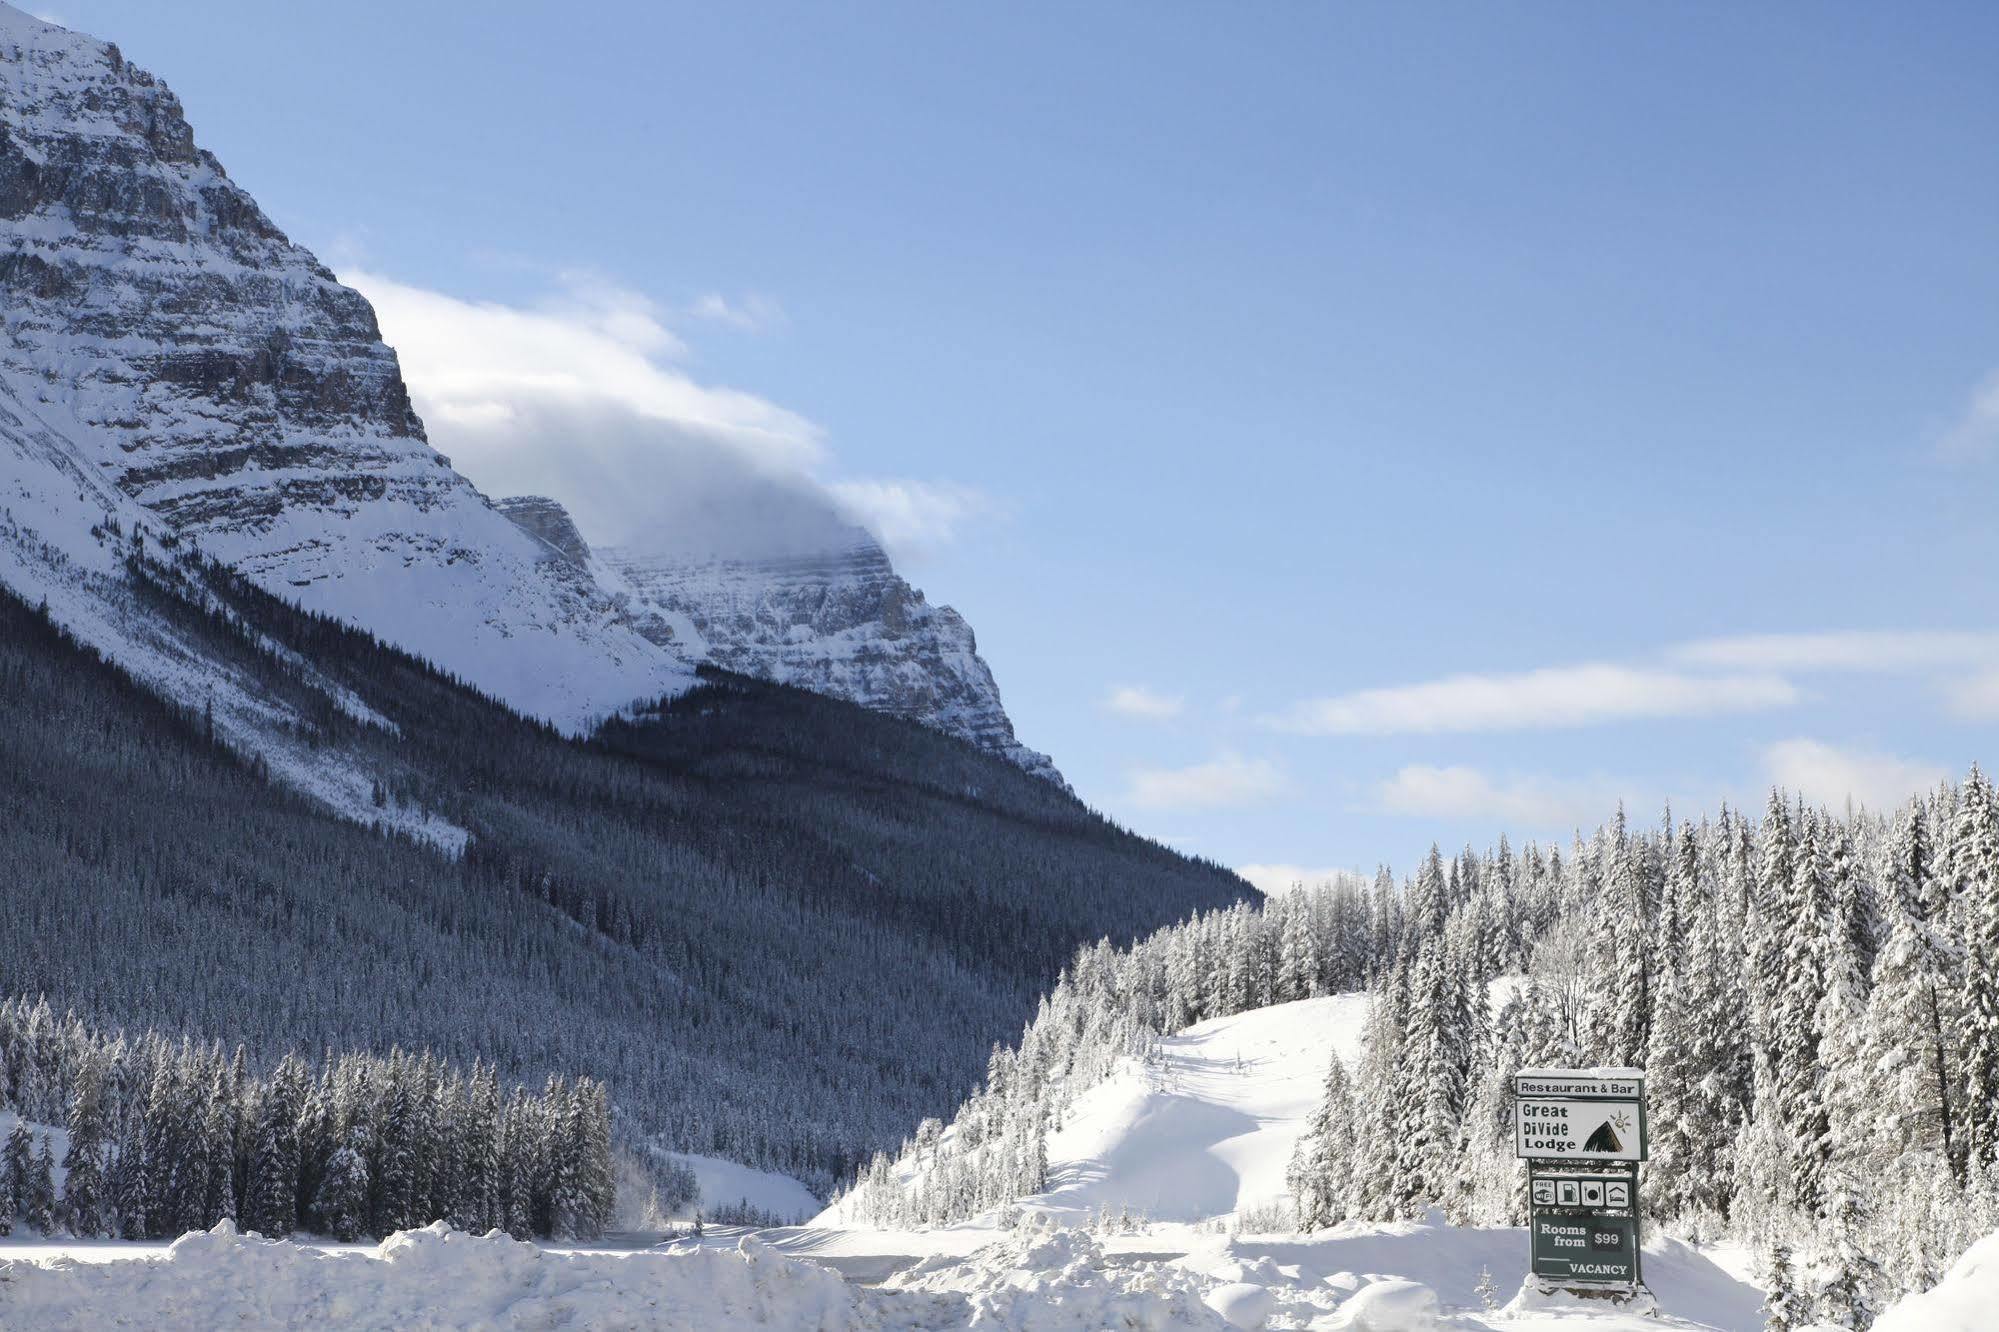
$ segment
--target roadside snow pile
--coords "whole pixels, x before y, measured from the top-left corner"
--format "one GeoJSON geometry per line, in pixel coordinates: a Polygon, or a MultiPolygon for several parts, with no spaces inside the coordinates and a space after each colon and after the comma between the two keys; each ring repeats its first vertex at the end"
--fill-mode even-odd
{"type": "MultiPolygon", "coordinates": [[[[66,1332],[125,1327],[194,1332],[223,1327],[383,1329],[669,1329],[686,1332],[766,1328],[797,1332],[930,1332],[944,1328],[994,1332],[1069,1332],[1110,1327],[1135,1332],[1230,1332],[1231,1324],[1201,1299],[1207,1284],[1191,1272],[1155,1262],[1113,1266],[1093,1239],[1079,1232],[1045,1231],[1010,1236],[963,1259],[934,1259],[873,1292],[851,1285],[829,1268],[787,1257],[750,1235],[735,1250],[696,1245],[627,1253],[547,1250],[496,1232],[474,1237],[439,1224],[393,1235],[371,1250],[328,1250],[241,1233],[226,1220],[210,1231],[186,1234],[157,1257],[94,1263],[65,1258],[0,1262],[0,1326],[66,1332]]],[[[1246,1289],[1237,1291],[1232,1308],[1241,1316],[1246,1289]]]]}
{"type": "Polygon", "coordinates": [[[813,1332],[849,1332],[883,1327],[855,1290],[831,1271],[753,1248],[741,1253],[711,1250],[674,1255],[553,1253],[495,1232],[477,1238],[439,1224],[390,1236],[371,1252],[334,1253],[238,1233],[227,1220],[210,1231],[185,1234],[160,1259],[97,1264],[12,1262],[0,1264],[0,1323],[13,1327],[92,1332],[115,1327],[174,1329],[329,1327],[361,1329],[694,1328],[779,1328],[813,1332]]]}
{"type": "Polygon", "coordinates": [[[1974,1243],[1933,1289],[1898,1300],[1873,1324],[1875,1332],[1988,1332],[1999,1319],[1999,1231],[1974,1243]]]}
{"type": "Polygon", "coordinates": [[[1191,1272],[1158,1262],[1140,1262],[1127,1266],[1109,1266],[1100,1244],[1085,1231],[1026,1229],[1012,1233],[963,1259],[933,1256],[884,1282],[883,1293],[924,1293],[960,1296],[964,1302],[962,1318],[948,1326],[1011,1332],[1066,1332],[1070,1329],[1130,1328],[1133,1332],[1229,1332],[1231,1324],[1203,1301],[1203,1283],[1191,1272]]]}
{"type": "Polygon", "coordinates": [[[1346,1326],[1356,1332],[1431,1332],[1439,1326],[1440,1305],[1436,1292],[1425,1284],[1390,1278],[1365,1286],[1340,1308],[1346,1326]]]}

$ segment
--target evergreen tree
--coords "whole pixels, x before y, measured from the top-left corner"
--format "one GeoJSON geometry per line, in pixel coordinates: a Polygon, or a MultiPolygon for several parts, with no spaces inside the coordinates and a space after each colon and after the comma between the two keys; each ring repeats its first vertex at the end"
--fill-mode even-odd
{"type": "Polygon", "coordinates": [[[15,1218],[25,1215],[30,1205],[33,1188],[33,1142],[24,1122],[17,1119],[7,1137],[4,1153],[0,1153],[0,1214],[4,1214],[10,1231],[15,1218]]]}
{"type": "Polygon", "coordinates": [[[1960,1167],[1955,1130],[1955,952],[1949,940],[1947,919],[1938,919],[1924,810],[1919,803],[1902,812],[1884,855],[1883,873],[1887,941],[1878,955],[1867,1011],[1864,1064],[1877,1086],[1878,1105],[1867,1116],[1865,1131],[1879,1145],[1877,1168],[1905,1151],[1929,1151],[1960,1167]]]}
{"type": "Polygon", "coordinates": [[[1809,1301],[1798,1287],[1789,1246],[1779,1243],[1770,1249],[1764,1265],[1764,1283],[1766,1295],[1763,1307],[1766,1332],[1793,1332],[1805,1325],[1809,1317],[1809,1301]]]}
{"type": "Polygon", "coordinates": [[[1350,1080],[1339,1055],[1330,1056],[1323,1097],[1294,1153],[1286,1179],[1296,1203],[1301,1229],[1309,1233],[1344,1219],[1352,1180],[1355,1113],[1350,1080]]]}
{"type": "Polygon", "coordinates": [[[1965,1150],[1972,1166],[1990,1169],[1999,1155],[1999,812],[1995,812],[1993,788],[1981,770],[1974,767],[1960,791],[1946,865],[1951,899],[1966,914],[1968,951],[1959,1035],[1964,1065],[1965,1150]]]}
{"type": "Polygon", "coordinates": [[[56,1230],[58,1215],[57,1197],[53,1176],[54,1162],[49,1137],[45,1133],[40,1139],[29,1168],[25,1191],[21,1198],[20,1212],[28,1227],[45,1235],[52,1234],[56,1230]]]}
{"type": "Polygon", "coordinates": [[[63,1160],[65,1175],[62,1220],[72,1234],[80,1238],[97,1238],[111,1234],[112,1206],[106,1169],[106,1150],[111,1127],[108,1120],[102,1059],[92,1050],[80,1062],[66,1122],[68,1141],[63,1160]]]}
{"type": "Polygon", "coordinates": [[[364,1234],[367,1216],[369,1187],[365,1150],[351,1141],[341,1145],[332,1154],[315,1200],[314,1212],[322,1229],[334,1239],[349,1243],[364,1234]]]}
{"type": "Polygon", "coordinates": [[[1871,1327],[1882,1306],[1881,1297],[1885,1284],[1879,1262],[1865,1249],[1869,1218],[1866,1199],[1850,1176],[1840,1175],[1832,1181],[1826,1215],[1832,1234],[1828,1255],[1829,1274],[1818,1292],[1816,1317],[1821,1323],[1862,1332],[1871,1327]]]}

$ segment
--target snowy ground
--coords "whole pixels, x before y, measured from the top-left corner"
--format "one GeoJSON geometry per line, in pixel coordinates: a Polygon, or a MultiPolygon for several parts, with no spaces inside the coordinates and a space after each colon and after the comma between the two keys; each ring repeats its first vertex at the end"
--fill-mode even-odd
{"type": "MultiPolygon", "coordinates": [[[[1241,1214],[1282,1194],[1284,1167],[1315,1103],[1330,1054],[1356,1051],[1364,999],[1347,995],[1303,1001],[1201,1024],[1165,1042],[1159,1062],[1130,1066],[1080,1100],[1049,1141],[1050,1189],[1025,1204],[1031,1223],[1009,1231],[995,1220],[911,1233],[842,1225],[834,1212],[809,1225],[750,1232],[711,1227],[701,1241],[658,1245],[641,1236],[564,1249],[433,1229],[395,1237],[381,1245],[274,1244],[225,1233],[187,1237],[173,1246],[0,1240],[0,1327],[617,1327],[935,1330],[971,1327],[1043,1332],[1106,1328],[1221,1332],[1230,1327],[1362,1332],[1401,1329],[1623,1332],[1678,1327],[1761,1329],[1760,1299],[1738,1252],[1707,1253],[1655,1236],[1643,1257],[1657,1312],[1516,1300],[1528,1250],[1524,1230],[1423,1224],[1349,1225],[1311,1236],[1240,1234],[1241,1214]],[[1126,1212],[1145,1221],[1123,1230],[1099,1222],[1126,1212]]],[[[1986,1244],[1903,1328],[1971,1329],[1999,1292],[1999,1249],[1986,1244]]],[[[787,1208],[803,1204],[793,1183],[703,1159],[703,1193],[787,1208]]]]}

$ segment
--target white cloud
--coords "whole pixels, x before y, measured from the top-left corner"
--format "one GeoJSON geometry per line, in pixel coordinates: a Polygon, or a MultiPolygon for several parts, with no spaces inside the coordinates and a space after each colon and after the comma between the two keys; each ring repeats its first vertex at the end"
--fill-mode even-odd
{"type": "Polygon", "coordinates": [[[546,404],[550,400],[620,408],[641,417],[732,444],[753,461],[776,468],[803,468],[825,458],[821,429],[801,416],[749,393],[699,384],[661,358],[682,354],[683,346],[645,297],[586,274],[566,274],[562,294],[541,308],[520,308],[489,301],[466,301],[361,270],[341,275],[374,304],[386,339],[395,348],[425,420],[482,424],[512,416],[526,401],[546,404]]]}
{"type": "Polygon", "coordinates": [[[1279,767],[1267,759],[1249,759],[1233,754],[1225,754],[1208,762],[1175,769],[1141,768],[1131,772],[1127,802],[1135,807],[1153,810],[1196,810],[1248,805],[1279,796],[1288,789],[1288,781],[1279,767]]]}
{"type": "Polygon", "coordinates": [[[1299,887],[1341,882],[1368,883],[1369,879],[1350,869],[1334,867],[1313,868],[1289,863],[1258,863],[1236,867],[1235,872],[1267,896],[1276,896],[1293,890],[1299,887]]]}
{"type": "Polygon", "coordinates": [[[1999,661],[1999,633],[1958,631],[1840,631],[1836,632],[1750,635],[1694,641],[1673,648],[1670,655],[1682,665],[1757,671],[1895,673],[1999,661]]]}
{"type": "Polygon", "coordinates": [[[1379,811],[1394,814],[1442,818],[1487,819],[1539,828],[1568,828],[1592,826],[1609,818],[1621,794],[1606,782],[1561,782],[1537,778],[1508,778],[1500,781],[1471,766],[1406,765],[1376,789],[1379,811]]]}
{"type": "Polygon", "coordinates": [[[1764,673],[1711,676],[1610,664],[1588,664],[1505,675],[1462,675],[1411,685],[1364,690],[1303,703],[1268,723],[1278,729],[1303,734],[1371,734],[1499,730],[1580,726],[1627,719],[1702,716],[1788,706],[1799,699],[1794,685],[1779,676],[1764,673]]]}
{"type": "Polygon", "coordinates": [[[900,479],[873,479],[835,482],[828,489],[845,513],[875,533],[894,554],[918,555],[952,541],[968,520],[994,512],[996,506],[981,491],[959,484],[900,479]]]}
{"type": "Polygon", "coordinates": [[[1121,685],[1111,689],[1104,701],[1104,707],[1110,711],[1131,718],[1154,721],[1170,720],[1181,715],[1184,709],[1184,698],[1177,695],[1167,695],[1140,685],[1121,685]]]}
{"type": "Polygon", "coordinates": [[[1770,745],[1761,754],[1770,783],[1809,800],[1838,810],[1850,801],[1878,813],[1892,812],[1913,796],[1934,787],[1948,776],[1944,766],[1864,750],[1839,748],[1818,740],[1799,738],[1770,745]]]}
{"type": "Polygon", "coordinates": [[[1955,681],[1948,688],[1948,695],[1953,711],[1962,718],[1977,721],[1999,721],[1999,669],[1995,669],[1955,681]]]}
{"type": "Polygon", "coordinates": [[[1980,461],[1999,453],[1999,372],[1993,372],[1975,389],[1961,416],[1940,438],[1937,448],[1939,455],[1949,460],[1980,461]]]}
{"type": "MultiPolygon", "coordinates": [[[[415,405],[434,444],[490,496],[544,493],[563,501],[591,542],[708,555],[793,554],[844,546],[859,522],[900,555],[946,542],[967,518],[992,508],[976,491],[943,482],[822,478],[832,463],[819,425],[753,393],[700,383],[673,362],[688,350],[654,301],[591,272],[564,272],[551,298],[533,307],[460,299],[357,267],[342,276],[374,304],[385,338],[396,349],[415,405]]],[[[775,304],[756,297],[735,304],[715,295],[698,302],[688,314],[743,327],[782,318],[775,304]]]]}

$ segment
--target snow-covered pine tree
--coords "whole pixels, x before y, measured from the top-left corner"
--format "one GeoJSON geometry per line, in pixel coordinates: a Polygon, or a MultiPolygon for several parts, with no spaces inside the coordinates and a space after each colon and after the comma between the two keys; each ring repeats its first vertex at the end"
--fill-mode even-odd
{"type": "Polygon", "coordinates": [[[1770,1247],[1763,1264],[1763,1283],[1766,1293],[1763,1308],[1766,1332],[1794,1332],[1805,1325],[1810,1317],[1810,1300],[1798,1286],[1797,1274],[1792,1264],[1792,1252],[1788,1245],[1779,1243],[1770,1247]]]}
{"type": "Polygon", "coordinates": [[[295,1055],[288,1055],[275,1069],[268,1088],[256,1101],[250,1177],[243,1220],[246,1227],[268,1236],[283,1237],[293,1233],[298,1223],[301,1160],[299,1130],[308,1091],[306,1065],[295,1055]]]}
{"type": "Polygon", "coordinates": [[[25,1124],[18,1118],[10,1131],[4,1147],[0,1152],[0,1221],[4,1221],[5,1233],[11,1233],[15,1221],[25,1210],[31,1189],[30,1178],[33,1167],[33,1144],[25,1124]]]}
{"type": "Polygon", "coordinates": [[[1872,1326],[1883,1305],[1884,1277],[1879,1263],[1868,1250],[1871,1211],[1866,1196],[1853,1176],[1837,1171],[1828,1179],[1825,1218],[1831,1236],[1826,1255],[1827,1274],[1815,1297],[1817,1322],[1860,1332],[1872,1326]]]}
{"type": "Polygon", "coordinates": [[[1293,1155],[1286,1178],[1297,1206],[1301,1229],[1309,1233],[1344,1219],[1352,1181],[1355,1110],[1350,1081],[1342,1059],[1335,1053],[1330,1058],[1321,1101],[1293,1155]]]}
{"type": "Polygon", "coordinates": [[[1968,952],[1959,1022],[1959,1043],[1963,1053],[1965,1153],[1970,1164],[1988,1170],[1999,1160],[1999,810],[1995,810],[1993,787],[1982,771],[1974,765],[1959,794],[1945,862],[1951,901],[1965,915],[1968,952]]]}
{"type": "Polygon", "coordinates": [[[1959,1164],[1955,1128],[1956,953],[1947,933],[1948,921],[1933,918],[1935,898],[1925,811],[1919,802],[1902,811],[1885,849],[1881,871],[1887,938],[1877,957],[1867,1011],[1864,1061],[1877,1085],[1875,1101],[1867,1114],[1865,1131],[1878,1146],[1872,1164],[1878,1169],[1906,1151],[1933,1152],[1954,1165],[1959,1164]]]}
{"type": "MultiPolygon", "coordinates": [[[[313,1208],[318,1226],[334,1239],[349,1242],[362,1237],[367,1219],[369,1184],[364,1145],[350,1139],[337,1147],[329,1159],[313,1208]]],[[[353,1131],[356,1138],[366,1138],[366,1127],[357,1124],[353,1131]]]]}
{"type": "Polygon", "coordinates": [[[103,1056],[93,1048],[86,1048],[80,1057],[66,1121],[68,1140],[62,1163],[66,1174],[61,1219],[70,1233],[80,1238],[102,1237],[111,1234],[112,1208],[106,1174],[106,1152],[111,1126],[108,1119],[103,1056]]]}
{"type": "Polygon", "coordinates": [[[53,1177],[54,1162],[49,1136],[43,1133],[40,1137],[29,1167],[25,1191],[20,1202],[20,1215],[30,1229],[46,1235],[53,1234],[57,1230],[58,1211],[56,1190],[53,1177]]]}
{"type": "Polygon", "coordinates": [[[1830,1129],[1819,1052],[1819,1010],[1825,996],[1831,960],[1832,913],[1827,838],[1823,816],[1807,814],[1802,821],[1793,864],[1793,884],[1789,899],[1791,914],[1783,956],[1783,984],[1777,1006],[1777,1098],[1791,1204],[1807,1214],[1816,1214],[1823,1203],[1822,1179],[1831,1154],[1830,1129]]]}

